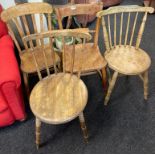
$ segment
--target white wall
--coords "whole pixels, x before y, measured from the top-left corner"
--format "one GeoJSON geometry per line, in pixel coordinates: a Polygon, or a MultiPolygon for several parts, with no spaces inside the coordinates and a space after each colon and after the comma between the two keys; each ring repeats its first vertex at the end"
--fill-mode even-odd
{"type": "Polygon", "coordinates": [[[0,0],[0,3],[4,9],[5,9],[14,5],[15,5],[14,0],[0,0]]]}

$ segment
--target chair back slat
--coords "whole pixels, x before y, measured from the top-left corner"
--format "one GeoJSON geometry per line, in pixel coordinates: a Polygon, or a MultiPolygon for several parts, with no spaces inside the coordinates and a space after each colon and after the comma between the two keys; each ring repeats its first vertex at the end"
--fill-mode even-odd
{"type": "Polygon", "coordinates": [[[73,38],[73,43],[72,47],[73,47],[72,53],[72,57],[71,70],[71,74],[73,74],[74,65],[75,57],[75,38],[73,38]]]}
{"type": "Polygon", "coordinates": [[[63,61],[63,72],[67,71],[66,70],[66,62],[65,64],[66,60],[66,56],[65,52],[66,52],[65,39],[66,38],[62,37],[62,41],[63,49],[62,48],[63,55],[63,59],[62,57],[63,61]]]}
{"type": "MultiPolygon", "coordinates": [[[[20,21],[19,23],[19,19],[15,18],[10,21],[16,26],[16,27],[22,41],[24,45],[25,49],[29,49],[28,48],[27,44],[23,42],[22,38],[25,36],[24,31],[22,27],[20,21]]],[[[11,27],[10,28],[12,31],[14,33],[14,31],[11,26],[10,23],[7,24],[11,27]]],[[[15,38],[15,39],[17,42],[19,41],[15,38]]],[[[14,35],[15,35],[16,34],[14,34],[14,35]]],[[[18,42],[18,44],[19,44],[19,43],[18,42]]]]}
{"type": "Polygon", "coordinates": [[[44,27],[43,14],[41,14],[43,13],[39,14],[40,20],[40,32],[44,32],[44,27]]]}
{"type": "MultiPolygon", "coordinates": [[[[24,28],[25,32],[25,35],[30,35],[30,29],[29,29],[27,20],[25,15],[21,16],[21,17],[24,24],[23,25],[25,29],[24,28]]],[[[31,40],[30,43],[31,46],[33,44],[31,40]]]]}
{"type": "Polygon", "coordinates": [[[137,24],[138,12],[137,12],[135,16],[134,22],[132,30],[132,32],[130,40],[130,47],[132,45],[133,41],[134,34],[136,25],[137,24]]]}
{"type": "Polygon", "coordinates": [[[48,18],[47,16],[48,20],[48,30],[50,30],[54,29],[52,25],[52,21],[51,23],[52,19],[51,14],[47,14],[48,18]]]}
{"type": "MultiPolygon", "coordinates": [[[[36,19],[34,14],[31,14],[32,21],[34,29],[34,33],[38,33],[37,24],[36,23],[36,19]]],[[[36,41],[37,46],[41,45],[40,44],[38,38],[36,41]]]]}
{"type": "Polygon", "coordinates": [[[117,43],[116,38],[117,40],[116,36],[117,38],[117,17],[115,12],[114,17],[114,47],[116,47],[117,43]]]}
{"type": "Polygon", "coordinates": [[[120,32],[119,45],[123,44],[122,43],[122,35],[123,23],[123,15],[124,15],[122,11],[121,16],[120,28],[120,32]]]}
{"type": "MultiPolygon", "coordinates": [[[[77,30],[54,30],[52,31],[44,32],[36,34],[29,35],[25,37],[24,38],[24,42],[27,42],[34,41],[37,39],[42,40],[46,38],[50,40],[50,46],[51,58],[51,62],[52,60],[55,68],[55,74],[57,73],[55,57],[55,52],[53,49],[53,43],[54,39],[58,38],[58,37],[62,38],[63,46],[62,45],[63,59],[63,71],[65,74],[66,56],[67,52],[71,52],[71,54],[70,71],[69,71],[72,75],[73,73],[73,72],[75,57],[76,49],[75,38],[79,38],[83,40],[85,40],[83,44],[85,44],[87,39],[87,41],[91,40],[91,35],[88,33],[80,32],[77,30]],[[73,44],[71,45],[66,45],[64,40],[65,40],[66,37],[70,37],[73,38],[73,44]],[[69,49],[70,51],[67,50],[69,49]]],[[[35,47],[32,45],[30,45],[31,49],[30,52],[32,53],[34,62],[35,64],[39,79],[41,80],[43,79],[41,73],[41,69],[39,66],[39,62],[37,59],[37,52],[39,49],[45,49],[46,45],[46,44],[44,41],[42,45],[41,43],[41,47],[35,47]]],[[[49,76],[50,74],[50,70],[48,65],[46,53],[42,50],[44,63],[45,63],[47,75],[49,76]]]]}
{"type": "MultiPolygon", "coordinates": [[[[45,50],[44,46],[42,49],[44,49],[42,51],[45,64],[48,77],[49,75],[50,77],[50,71],[48,67],[47,58],[45,51],[45,50]]],[[[53,52],[53,51],[52,50],[52,52],[53,52]]]]}
{"type": "Polygon", "coordinates": [[[112,44],[111,31],[111,27],[110,16],[108,14],[108,26],[109,38],[110,44],[110,48],[112,48],[112,44]]]}
{"type": "Polygon", "coordinates": [[[106,50],[108,51],[113,48],[112,43],[114,43],[114,47],[118,46],[116,45],[122,46],[120,45],[129,46],[134,46],[138,49],[140,45],[142,38],[142,37],[144,30],[148,12],[152,14],[154,9],[150,7],[146,7],[134,6],[130,5],[132,6],[122,6],[112,7],[106,10],[101,11],[97,13],[98,19],[99,17],[102,21],[103,33],[106,50]],[[113,16],[114,25],[113,28],[113,33],[110,32],[112,32],[110,24],[110,18],[112,14],[113,16]],[[140,13],[145,14],[142,16],[138,16],[139,14],[140,13]],[[137,33],[134,31],[138,31],[138,33],[137,38],[136,35],[137,33]],[[117,31],[120,26],[119,33],[117,31]],[[135,37],[136,39],[136,41],[134,41],[134,39],[135,37]],[[142,20],[139,19],[142,17],[142,20]],[[139,21],[138,23],[137,25],[137,21],[139,21]],[[113,34],[113,36],[110,35],[113,34]],[[119,36],[116,35],[119,34],[119,36]],[[119,39],[119,41],[116,40],[119,39]],[[120,24],[119,26],[117,25],[120,24]],[[135,17],[134,15],[135,13],[135,17]]]}
{"type": "Polygon", "coordinates": [[[130,11],[128,14],[127,26],[126,27],[126,32],[124,45],[126,46],[128,37],[129,30],[130,20],[130,11]]]}
{"type": "Polygon", "coordinates": [[[54,49],[53,45],[54,39],[50,37],[49,39],[50,43],[50,48],[52,52],[53,63],[54,65],[53,64],[54,68],[54,72],[57,74],[56,62],[54,49]]]}
{"type": "Polygon", "coordinates": [[[7,24],[7,25],[9,32],[10,35],[14,41],[17,48],[20,54],[22,53],[21,47],[20,46],[17,40],[16,39],[16,38],[13,31],[12,30],[9,24],[7,24]]]}

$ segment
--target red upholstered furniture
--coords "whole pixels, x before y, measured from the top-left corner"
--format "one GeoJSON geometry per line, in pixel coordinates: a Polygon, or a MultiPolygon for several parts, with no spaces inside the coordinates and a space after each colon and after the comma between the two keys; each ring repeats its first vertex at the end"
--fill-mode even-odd
{"type": "MultiPolygon", "coordinates": [[[[12,124],[15,120],[21,120],[25,119],[25,115],[24,106],[23,100],[21,92],[21,80],[17,62],[14,53],[14,46],[13,42],[11,38],[8,34],[8,31],[6,25],[0,19],[0,127],[1,127],[12,124]]],[[[2,8],[0,4],[0,13],[2,10],[2,8]]]]}

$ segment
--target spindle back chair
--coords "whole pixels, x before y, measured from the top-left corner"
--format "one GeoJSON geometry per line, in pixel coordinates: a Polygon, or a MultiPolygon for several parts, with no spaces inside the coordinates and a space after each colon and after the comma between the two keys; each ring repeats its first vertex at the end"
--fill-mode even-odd
{"type": "MultiPolygon", "coordinates": [[[[99,31],[100,27],[100,20],[97,20],[95,30],[90,30],[88,29],[89,32],[94,34],[93,42],[92,40],[91,43],[87,43],[86,46],[85,50],[83,53],[82,51],[75,54],[75,65],[73,71],[74,73],[78,72],[80,64],[84,64],[81,73],[81,75],[87,75],[96,73],[98,71],[102,77],[103,83],[104,88],[106,88],[106,73],[105,68],[107,63],[106,62],[100,52],[98,44],[99,31]],[[87,59],[89,61],[84,61],[87,59]]],[[[103,3],[94,3],[90,4],[73,4],[71,5],[58,8],[55,9],[55,10],[57,17],[60,30],[61,29],[63,29],[62,21],[64,17],[68,17],[67,25],[66,28],[70,28],[69,27],[71,23],[72,16],[81,15],[93,15],[102,10],[103,6],[103,3]]],[[[78,45],[79,44],[75,45],[80,49],[80,44],[78,45]]],[[[66,71],[68,71],[68,67],[66,65],[66,71]]],[[[68,59],[70,57],[68,52],[68,59]]]]}
{"type": "MultiPolygon", "coordinates": [[[[80,81],[80,72],[78,73],[78,77],[75,75],[73,75],[73,71],[75,56],[75,52],[78,52],[74,42],[72,45],[66,45],[64,41],[66,37],[72,37],[74,41],[78,37],[84,41],[82,45],[84,50],[86,42],[91,39],[91,35],[88,33],[81,32],[74,30],[57,30],[28,36],[24,37],[25,42],[29,42],[37,40],[41,40],[47,37],[50,41],[51,51],[51,57],[50,55],[51,60],[54,64],[55,74],[50,75],[50,71],[47,64],[47,58],[43,50],[42,49],[42,51],[44,63],[46,64],[47,77],[42,78],[40,69],[38,64],[36,55],[39,49],[34,50],[32,43],[30,46],[30,52],[32,55],[35,66],[38,73],[38,76],[40,80],[33,89],[30,96],[30,106],[32,111],[36,117],[36,144],[38,149],[40,143],[40,133],[41,121],[50,124],[59,124],[66,123],[72,120],[77,117],[79,118],[85,141],[87,142],[88,136],[87,130],[83,113],[83,111],[87,103],[88,98],[88,94],[87,89],[85,85],[81,79],[80,81]],[[53,49],[53,42],[56,37],[61,37],[63,42],[62,52],[63,54],[63,62],[65,67],[66,58],[67,46],[70,46],[72,50],[70,50],[72,57],[70,65],[70,73],[66,73],[64,69],[62,73],[57,73],[55,59],[55,53],[53,49]]],[[[46,48],[46,44],[42,41],[41,48],[44,49],[46,48]]],[[[82,63],[81,66],[82,69],[82,63]]]]}
{"type": "Polygon", "coordinates": [[[144,98],[147,99],[148,91],[148,69],[150,66],[151,61],[149,57],[146,52],[142,50],[139,46],[140,46],[147,18],[148,13],[153,13],[154,9],[150,7],[142,7],[134,5],[130,5],[132,6],[122,6],[112,7],[106,10],[97,13],[98,19],[99,17],[102,22],[102,23],[104,42],[106,47],[105,56],[106,61],[107,59],[108,65],[109,67],[114,70],[114,73],[108,89],[107,95],[105,99],[105,106],[109,100],[110,96],[115,84],[118,74],[131,75],[138,75],[143,79],[144,85],[144,98]],[[145,14],[143,15],[139,15],[140,13],[145,14]],[[112,27],[111,22],[113,22],[113,26],[112,27]],[[132,15],[134,16],[132,19],[132,15]],[[110,19],[113,18],[112,20],[110,19]]]}
{"type": "MultiPolygon", "coordinates": [[[[21,61],[21,69],[23,73],[24,81],[26,88],[27,93],[29,93],[28,76],[30,74],[35,73],[37,72],[35,66],[32,62],[32,58],[30,54],[29,55],[30,46],[34,45],[36,48],[41,46],[41,42],[38,40],[34,41],[30,41],[29,45],[28,43],[23,42],[23,37],[32,34],[53,30],[52,22],[51,21],[52,19],[51,14],[53,13],[53,9],[52,6],[46,3],[25,3],[23,4],[17,5],[9,8],[3,11],[1,15],[3,21],[6,22],[11,36],[14,41],[16,46],[18,50],[21,61]],[[47,19],[47,22],[44,21],[47,19]],[[47,18],[44,17],[47,16],[47,18]]],[[[45,65],[42,61],[42,56],[41,51],[38,51],[37,57],[39,58],[39,67],[42,71],[43,70],[47,67],[45,65]]],[[[48,55],[50,55],[49,44],[47,44],[46,51],[44,52],[48,55]]],[[[53,65],[52,61],[48,61],[48,65],[53,68],[53,65]]],[[[57,64],[60,61],[58,56],[56,54],[56,60],[57,64]]]]}

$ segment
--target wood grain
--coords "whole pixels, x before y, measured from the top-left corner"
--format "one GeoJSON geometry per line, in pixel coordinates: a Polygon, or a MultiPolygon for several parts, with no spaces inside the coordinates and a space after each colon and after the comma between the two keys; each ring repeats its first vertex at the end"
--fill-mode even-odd
{"type": "Polygon", "coordinates": [[[68,122],[72,120],[78,116],[80,112],[82,112],[86,105],[88,97],[88,93],[85,84],[74,75],[64,73],[60,73],[56,75],[52,75],[48,78],[46,78],[39,82],[34,88],[31,93],[30,98],[30,105],[32,110],[36,117],[40,119],[41,121],[52,124],[59,124],[68,122]]]}

